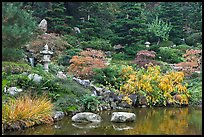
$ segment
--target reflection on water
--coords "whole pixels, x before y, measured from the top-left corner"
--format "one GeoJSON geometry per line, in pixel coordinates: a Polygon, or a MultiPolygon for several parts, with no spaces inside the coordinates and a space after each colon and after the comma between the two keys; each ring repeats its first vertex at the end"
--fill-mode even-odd
{"type": "Polygon", "coordinates": [[[91,135],[115,135],[113,134],[122,135],[131,135],[142,134],[140,135],[149,134],[155,134],[159,135],[161,134],[182,135],[189,134],[193,135],[202,134],[202,110],[194,108],[134,108],[136,109],[120,110],[121,111],[132,112],[136,114],[136,120],[131,123],[114,123],[110,121],[112,111],[107,111],[99,113],[103,119],[101,123],[75,123],[71,121],[71,117],[67,117],[62,120],[57,122],[52,125],[43,125],[30,128],[20,131],[7,133],[5,134],[10,134],[15,135],[13,134],[24,135],[86,135],[84,134],[91,135]]]}

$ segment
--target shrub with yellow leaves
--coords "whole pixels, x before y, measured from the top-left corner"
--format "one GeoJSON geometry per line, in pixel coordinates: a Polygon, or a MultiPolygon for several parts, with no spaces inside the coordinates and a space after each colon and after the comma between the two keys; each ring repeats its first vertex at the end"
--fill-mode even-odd
{"type": "Polygon", "coordinates": [[[184,77],[184,73],[182,72],[170,72],[166,74],[162,74],[159,66],[148,66],[147,70],[142,68],[138,70],[139,71],[134,70],[132,66],[123,66],[122,71],[122,77],[125,82],[120,86],[119,92],[126,95],[143,93],[145,94],[147,102],[149,106],[165,106],[169,104],[188,105],[188,98],[190,97],[188,92],[186,86],[182,85],[182,84],[184,77]],[[174,97],[174,95],[179,95],[180,99],[174,97]]]}

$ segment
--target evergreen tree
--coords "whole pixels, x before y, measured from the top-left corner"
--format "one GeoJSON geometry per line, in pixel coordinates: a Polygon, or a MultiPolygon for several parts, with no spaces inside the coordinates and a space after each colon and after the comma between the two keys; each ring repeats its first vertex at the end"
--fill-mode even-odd
{"type": "Polygon", "coordinates": [[[22,9],[22,3],[18,2],[3,2],[2,5],[2,43],[3,53],[2,51],[3,56],[3,60],[8,60],[12,58],[12,56],[14,60],[17,60],[22,57],[21,56],[17,54],[21,54],[20,50],[22,46],[24,46],[32,37],[36,28],[36,23],[31,14],[22,9]],[[17,58],[14,57],[16,53],[16,55],[17,58]]]}
{"type": "Polygon", "coordinates": [[[120,8],[123,9],[117,15],[117,19],[111,28],[113,29],[116,35],[116,37],[112,39],[113,44],[132,45],[139,42],[140,43],[144,43],[147,39],[147,30],[146,17],[144,14],[144,9],[145,5],[144,3],[132,2],[126,2],[122,3],[120,8]]]}
{"type": "Polygon", "coordinates": [[[37,22],[39,22],[46,17],[48,8],[50,3],[46,2],[24,2],[23,5],[24,9],[28,11],[32,12],[32,16],[34,17],[37,22]]]}
{"type": "Polygon", "coordinates": [[[162,19],[164,21],[170,22],[171,23],[173,27],[169,35],[170,35],[170,41],[171,39],[174,43],[178,44],[180,43],[182,38],[184,37],[183,28],[185,21],[185,20],[183,17],[182,19],[183,15],[181,11],[181,9],[182,3],[178,2],[161,2],[159,6],[158,8],[157,6],[157,12],[159,13],[158,17],[162,19]]]}
{"type": "Polygon", "coordinates": [[[46,18],[48,22],[48,32],[53,32],[61,34],[65,34],[70,33],[72,29],[71,28],[70,20],[72,20],[72,17],[71,16],[67,16],[65,12],[66,10],[65,5],[64,7],[64,2],[52,2],[50,7],[48,9],[46,18]]]}
{"type": "Polygon", "coordinates": [[[94,37],[106,39],[109,39],[112,33],[112,31],[108,28],[114,19],[115,19],[114,12],[117,8],[117,4],[116,3],[106,2],[105,3],[101,2],[82,2],[80,6],[79,7],[79,15],[85,20],[81,22],[79,26],[82,30],[82,35],[86,35],[84,39],[89,40],[93,38],[94,37]]]}
{"type": "Polygon", "coordinates": [[[193,29],[197,31],[202,31],[202,3],[200,2],[187,2],[185,3],[184,3],[182,7],[181,6],[182,10],[183,14],[184,12],[184,17],[186,17],[186,22],[189,23],[185,25],[188,26],[193,29]]]}

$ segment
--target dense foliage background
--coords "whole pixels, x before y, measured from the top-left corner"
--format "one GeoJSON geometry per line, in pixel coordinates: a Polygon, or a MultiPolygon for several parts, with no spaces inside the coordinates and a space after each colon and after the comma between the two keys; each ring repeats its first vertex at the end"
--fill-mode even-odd
{"type": "Polygon", "coordinates": [[[170,105],[185,106],[189,104],[196,105],[202,104],[202,39],[202,2],[2,2],[2,9],[2,96],[4,108],[3,124],[8,125],[19,120],[24,116],[25,120],[24,124],[31,125],[42,122],[47,123],[52,122],[51,113],[54,110],[60,110],[65,112],[76,111],[98,111],[100,105],[110,105],[113,100],[108,103],[108,101],[102,102],[100,96],[93,96],[92,90],[77,83],[73,78],[89,79],[93,84],[106,90],[110,90],[111,94],[122,98],[122,102],[117,102],[117,105],[125,101],[127,105],[166,106],[170,105]],[[34,98],[40,105],[40,111],[36,111],[36,117],[40,116],[40,120],[33,117],[34,123],[30,123],[30,116],[22,114],[27,114],[36,109],[32,102],[25,104],[22,100],[30,100],[30,97],[18,98],[21,94],[14,96],[9,95],[5,89],[9,87],[17,87],[23,90],[22,94],[30,94],[43,97],[48,99],[49,105],[46,105],[48,100],[34,98]],[[49,44],[49,49],[54,53],[51,57],[51,61],[49,65],[49,72],[45,72],[43,67],[42,56],[40,52],[45,44],[49,44]],[[47,32],[40,31],[38,25],[43,19],[47,19],[47,32]],[[42,77],[41,81],[36,83],[27,76],[33,74],[42,77]],[[133,105],[133,101],[128,97],[134,94],[137,95],[137,102],[133,105]],[[46,106],[47,109],[46,117],[41,117],[41,111],[46,106]],[[63,72],[65,75],[63,79],[58,76],[58,72],[63,72]],[[34,58],[34,67],[29,62],[31,57],[34,58]],[[20,112],[15,114],[15,117],[10,118],[13,111],[20,112]],[[17,104],[14,110],[12,102],[17,104]],[[17,111],[22,108],[25,111],[17,111]]]}

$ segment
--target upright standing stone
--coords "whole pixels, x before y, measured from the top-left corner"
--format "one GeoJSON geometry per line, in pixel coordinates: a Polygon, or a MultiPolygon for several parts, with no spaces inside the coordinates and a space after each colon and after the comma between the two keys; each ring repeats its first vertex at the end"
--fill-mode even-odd
{"type": "Polygon", "coordinates": [[[38,26],[43,32],[46,32],[47,30],[47,21],[44,19],[43,19],[38,26]]]}

